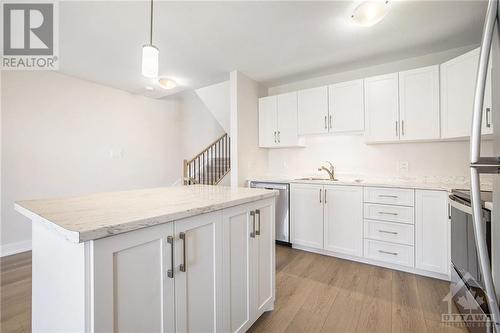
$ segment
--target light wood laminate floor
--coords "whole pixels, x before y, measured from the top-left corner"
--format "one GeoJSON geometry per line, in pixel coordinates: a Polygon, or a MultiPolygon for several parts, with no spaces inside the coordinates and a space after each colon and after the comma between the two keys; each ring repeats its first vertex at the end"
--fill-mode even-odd
{"type": "MultiPolygon", "coordinates": [[[[275,310],[265,314],[251,327],[250,332],[418,332],[467,332],[467,328],[443,326],[440,322],[441,314],[447,310],[446,304],[441,301],[448,292],[448,286],[446,282],[335,258],[309,253],[277,245],[276,256],[276,278],[277,296],[275,310]]],[[[1,290],[1,317],[0,332],[31,332],[31,252],[0,258],[1,290]]]]}
{"type": "Polygon", "coordinates": [[[449,286],[447,282],[383,268],[277,246],[276,253],[276,301],[274,311],[266,313],[251,327],[250,332],[402,332],[406,333],[445,332],[469,332],[466,327],[441,325],[441,314],[447,312],[447,304],[441,300],[449,293],[449,286]]]}

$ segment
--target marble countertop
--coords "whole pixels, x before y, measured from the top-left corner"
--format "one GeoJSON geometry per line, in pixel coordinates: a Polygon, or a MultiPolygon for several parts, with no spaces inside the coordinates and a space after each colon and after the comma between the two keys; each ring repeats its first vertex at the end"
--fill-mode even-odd
{"type": "MultiPolygon", "coordinates": [[[[439,190],[451,192],[452,189],[466,189],[470,188],[469,180],[465,177],[374,177],[363,175],[344,175],[338,174],[338,181],[322,180],[305,180],[299,179],[306,177],[296,176],[268,176],[270,175],[252,177],[248,179],[250,181],[292,183],[303,183],[333,185],[366,186],[388,187],[439,190]]],[[[492,186],[490,181],[486,181],[481,184],[481,190],[491,190],[492,186]]],[[[325,175],[314,175],[310,177],[325,177],[325,175]]]]}
{"type": "Polygon", "coordinates": [[[84,242],[122,233],[218,210],[250,202],[277,196],[279,192],[262,189],[240,188],[233,188],[224,186],[193,185],[189,186],[167,187],[118,192],[94,194],[85,196],[43,200],[33,200],[16,202],[15,209],[20,213],[33,220],[40,220],[48,227],[59,233],[68,240],[74,242],[84,242]]]}

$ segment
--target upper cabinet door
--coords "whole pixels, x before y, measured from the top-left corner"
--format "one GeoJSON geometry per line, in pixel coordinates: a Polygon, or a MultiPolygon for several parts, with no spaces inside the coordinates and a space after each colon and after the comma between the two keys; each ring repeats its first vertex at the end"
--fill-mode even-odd
{"type": "Polygon", "coordinates": [[[268,97],[264,97],[259,99],[259,147],[272,147],[277,146],[277,96],[270,96],[268,97]]]}
{"type": "Polygon", "coordinates": [[[469,52],[442,64],[440,68],[441,82],[441,138],[457,138],[470,136],[475,85],[478,65],[479,53],[479,49],[475,49],[469,52]]]}
{"type": "Polygon", "coordinates": [[[326,86],[298,91],[298,135],[320,134],[329,132],[328,98],[328,87],[326,86]]]}
{"type": "Polygon", "coordinates": [[[399,73],[400,120],[401,124],[400,140],[423,140],[440,139],[440,133],[439,94],[439,65],[405,71],[399,73]]]}
{"type": "Polygon", "coordinates": [[[399,124],[399,106],[398,83],[398,73],[391,74],[368,78],[364,80],[365,106],[365,111],[366,127],[365,134],[367,142],[389,142],[399,140],[400,125],[399,124]]]}
{"type": "Polygon", "coordinates": [[[332,85],[329,86],[329,110],[331,119],[331,129],[334,133],[353,132],[362,132],[364,129],[364,108],[363,85],[363,80],[355,80],[353,81],[345,82],[332,85]]]}
{"type": "Polygon", "coordinates": [[[289,147],[298,145],[299,137],[298,139],[297,112],[297,92],[291,92],[293,93],[282,94],[277,96],[277,113],[278,115],[277,120],[277,138],[278,146],[289,147]]]}

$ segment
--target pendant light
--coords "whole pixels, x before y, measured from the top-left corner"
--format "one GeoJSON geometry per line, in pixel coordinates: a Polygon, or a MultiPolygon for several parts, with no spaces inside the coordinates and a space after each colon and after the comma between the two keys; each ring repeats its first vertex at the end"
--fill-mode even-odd
{"type": "Polygon", "coordinates": [[[149,44],[143,45],[142,50],[142,76],[149,78],[157,78],[159,70],[159,49],[153,45],[152,41],[153,29],[153,0],[151,0],[150,27],[150,37],[149,44]]]}

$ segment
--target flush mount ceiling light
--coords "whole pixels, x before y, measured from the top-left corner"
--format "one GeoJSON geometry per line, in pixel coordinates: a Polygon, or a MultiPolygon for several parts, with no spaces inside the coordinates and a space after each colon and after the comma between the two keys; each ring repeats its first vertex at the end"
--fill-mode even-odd
{"type": "Polygon", "coordinates": [[[143,45],[142,50],[142,75],[148,78],[154,78],[158,77],[159,65],[159,49],[153,45],[152,41],[153,29],[153,0],[151,0],[150,15],[150,37],[149,44],[143,45]]]}
{"type": "Polygon", "coordinates": [[[372,26],[376,24],[382,20],[388,12],[390,8],[389,1],[379,1],[374,0],[370,1],[364,1],[354,9],[351,19],[357,24],[361,26],[367,27],[372,26]]]}
{"type": "Polygon", "coordinates": [[[158,82],[161,88],[168,90],[173,89],[176,87],[177,87],[177,83],[174,81],[170,79],[166,78],[162,78],[158,80],[158,82]]]}

